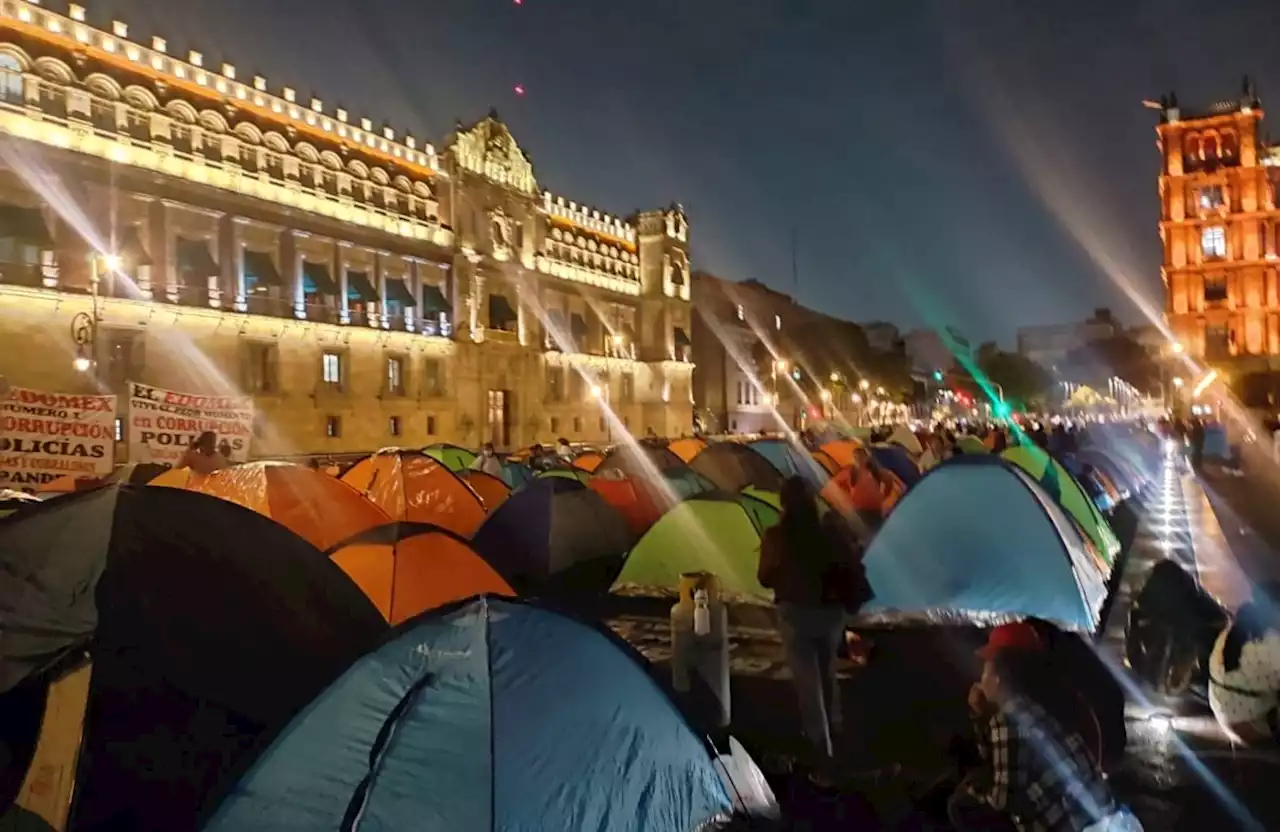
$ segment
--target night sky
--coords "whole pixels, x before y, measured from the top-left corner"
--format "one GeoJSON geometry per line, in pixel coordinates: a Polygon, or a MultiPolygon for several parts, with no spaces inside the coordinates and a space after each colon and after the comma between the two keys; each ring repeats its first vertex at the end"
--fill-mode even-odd
{"type": "Polygon", "coordinates": [[[1184,108],[1239,94],[1242,73],[1254,75],[1264,104],[1280,94],[1280,6],[1275,0],[1082,0],[1071,3],[980,0],[888,3],[866,0],[482,0],[88,0],[90,20],[102,25],[114,15],[130,23],[133,37],[166,36],[172,53],[198,47],[211,67],[231,61],[243,78],[260,71],[275,90],[287,85],[350,111],[439,142],[457,120],[472,122],[495,106],[533,162],[541,186],[618,215],[679,200],[690,214],[696,267],[733,279],[757,278],[783,291],[793,290],[791,228],[796,227],[800,302],[852,319],[959,325],[972,337],[1011,340],[1016,326],[1075,320],[1106,304],[1134,323],[1141,317],[1107,276],[1121,275],[1159,304],[1155,114],[1140,103],[1175,88],[1184,108]]]}

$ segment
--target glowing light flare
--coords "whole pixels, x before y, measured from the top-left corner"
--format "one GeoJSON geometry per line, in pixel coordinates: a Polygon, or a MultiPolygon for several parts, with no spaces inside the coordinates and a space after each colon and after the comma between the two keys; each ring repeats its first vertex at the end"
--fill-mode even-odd
{"type": "Polygon", "coordinates": [[[516,84],[513,88],[514,93],[518,96],[524,96],[526,91],[525,87],[521,84],[516,84]]]}

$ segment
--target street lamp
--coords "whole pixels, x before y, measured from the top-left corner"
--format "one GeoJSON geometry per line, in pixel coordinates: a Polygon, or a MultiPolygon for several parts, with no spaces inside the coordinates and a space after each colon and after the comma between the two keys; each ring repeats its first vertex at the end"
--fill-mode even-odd
{"type": "Polygon", "coordinates": [[[1184,378],[1176,376],[1172,378],[1172,383],[1174,387],[1179,389],[1183,387],[1185,383],[1184,378]]]}
{"type": "Polygon", "coordinates": [[[859,383],[860,389],[864,391],[868,390],[871,386],[869,381],[866,379],[862,379],[859,383]]]}
{"type": "Polygon", "coordinates": [[[824,388],[820,390],[820,397],[823,402],[830,402],[832,398],[832,394],[830,390],[824,388]]]}
{"type": "Polygon", "coordinates": [[[877,395],[882,396],[886,395],[886,389],[882,386],[878,386],[876,389],[877,395]]]}
{"type": "Polygon", "coordinates": [[[842,379],[839,373],[833,370],[830,374],[829,378],[832,383],[837,383],[842,379]]]}
{"type": "Polygon", "coordinates": [[[1185,348],[1183,344],[1179,341],[1174,341],[1171,345],[1170,350],[1175,354],[1182,354],[1185,352],[1185,348]]]}

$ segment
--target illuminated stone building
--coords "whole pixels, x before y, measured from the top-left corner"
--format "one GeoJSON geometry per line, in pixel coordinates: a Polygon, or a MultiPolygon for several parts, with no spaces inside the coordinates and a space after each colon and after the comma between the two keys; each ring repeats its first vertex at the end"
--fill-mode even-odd
{"type": "Polygon", "coordinates": [[[1266,373],[1280,368],[1280,292],[1277,240],[1280,212],[1276,205],[1276,186],[1280,179],[1280,148],[1267,148],[1262,135],[1263,111],[1251,84],[1246,80],[1241,96],[1196,112],[1182,109],[1173,96],[1159,102],[1162,118],[1157,130],[1163,163],[1159,183],[1162,209],[1160,227],[1163,250],[1162,275],[1166,290],[1166,317],[1173,334],[1191,356],[1232,371],[1232,375],[1266,373]]]}
{"type": "Polygon", "coordinates": [[[190,50],[179,51],[159,37],[141,43],[121,21],[98,28],[73,4],[65,16],[33,2],[0,0],[0,373],[13,385],[68,392],[124,391],[127,379],[192,393],[252,392],[259,416],[253,454],[332,452],[449,441],[473,446],[488,439],[507,449],[564,436],[576,441],[606,441],[623,428],[677,435],[691,427],[689,226],[679,206],[619,218],[552,193],[537,182],[533,165],[495,113],[432,144],[190,50]],[[94,322],[87,343],[76,344],[69,328],[79,312],[94,322]],[[88,373],[72,368],[76,357],[92,360],[88,373]]]}
{"type": "Polygon", "coordinates": [[[837,410],[852,422],[878,414],[866,410],[873,401],[888,398],[867,368],[872,352],[860,325],[804,307],[789,296],[754,280],[735,282],[697,271],[693,279],[693,339],[695,413],[706,431],[716,433],[753,433],[803,428],[814,419],[833,418],[837,410]]]}

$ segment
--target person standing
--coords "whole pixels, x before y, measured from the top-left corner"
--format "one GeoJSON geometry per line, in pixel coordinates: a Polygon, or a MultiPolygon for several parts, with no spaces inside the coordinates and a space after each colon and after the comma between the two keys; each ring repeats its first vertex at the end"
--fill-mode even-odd
{"type": "Polygon", "coordinates": [[[846,610],[855,609],[870,596],[860,559],[851,547],[849,539],[821,522],[815,496],[804,478],[793,476],[784,482],[780,493],[782,510],[779,524],[767,530],[762,540],[758,579],[764,587],[773,589],[784,653],[792,674],[804,732],[815,753],[815,773],[829,766],[833,757],[833,724],[839,709],[838,686],[834,671],[835,656],[843,638],[846,610]]]}
{"type": "Polygon", "coordinates": [[[502,461],[497,457],[496,452],[492,443],[486,442],[477,456],[470,466],[471,470],[477,470],[502,480],[502,461]]]}
{"type": "Polygon", "coordinates": [[[200,475],[208,475],[218,470],[229,467],[230,463],[217,449],[217,435],[212,431],[205,431],[196,438],[184,454],[177,467],[185,467],[200,475]]]}

